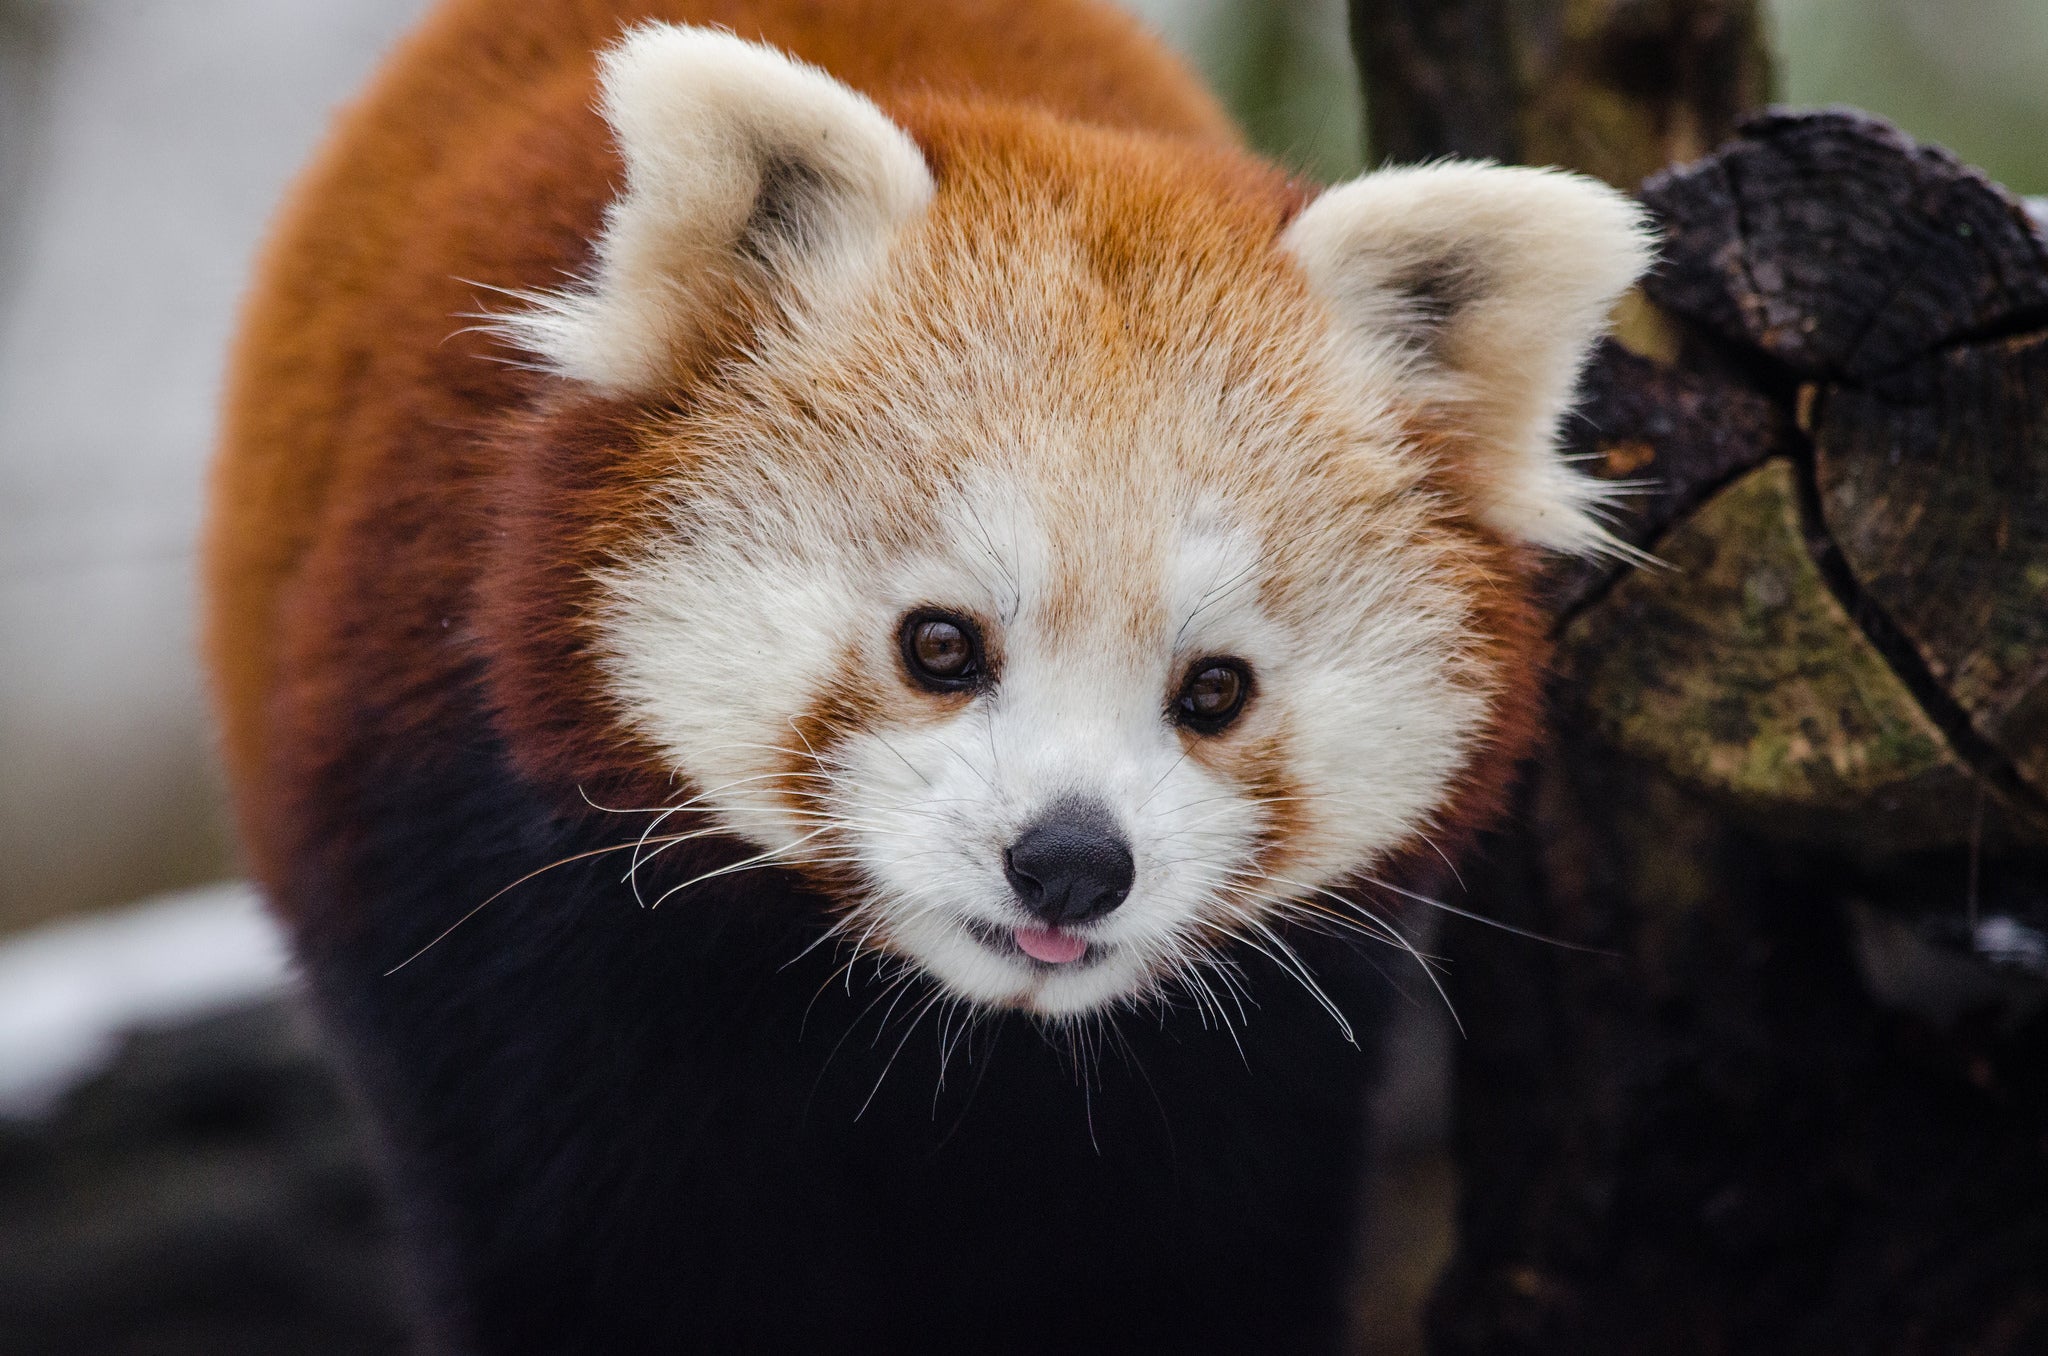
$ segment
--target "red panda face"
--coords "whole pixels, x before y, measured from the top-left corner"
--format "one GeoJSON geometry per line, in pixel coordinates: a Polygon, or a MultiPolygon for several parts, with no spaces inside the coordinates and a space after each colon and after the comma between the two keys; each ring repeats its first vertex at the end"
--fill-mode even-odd
{"type": "Polygon", "coordinates": [[[836,902],[846,938],[911,962],[966,999],[1063,1016],[1142,999],[1175,982],[1211,997],[1230,980],[1217,948],[1230,937],[1278,949],[1277,921],[1352,908],[1338,893],[1458,815],[1479,758],[1501,745],[1530,684],[1518,572],[1524,543],[1581,548],[1599,540],[1588,489],[1557,464],[1549,443],[1584,348],[1643,256],[1633,211],[1604,190],[1555,175],[1456,166],[1367,179],[1327,194],[1290,221],[1270,178],[1216,152],[1036,124],[957,128],[927,109],[921,148],[858,95],[761,49],[697,30],[647,29],[609,59],[606,100],[630,173],[587,290],[548,298],[510,327],[569,378],[648,401],[644,449],[670,467],[659,515],[598,579],[596,647],[610,705],[718,823],[769,861],[809,873],[836,902]],[[745,297],[748,337],[671,391],[715,298],[745,297]]]}
{"type": "MultiPolygon", "coordinates": [[[[848,907],[839,925],[850,938],[915,960],[968,998],[1064,1014],[1139,995],[1211,957],[1220,938],[1260,929],[1427,828],[1489,725],[1489,674],[1462,651],[1472,609],[1461,591],[1454,538],[1432,540],[1426,504],[1391,494],[1359,541],[1314,508],[1167,481],[1188,454],[1163,448],[1049,482],[1028,463],[931,466],[855,513],[819,485],[803,501],[762,479],[716,492],[707,477],[679,495],[673,534],[613,576],[604,630],[617,701],[731,831],[796,868],[812,868],[848,907]],[[1034,833],[1085,838],[1113,860],[1105,878],[1083,841],[1062,860],[1019,862],[1034,833]]],[[[1142,440],[1148,419],[1137,409],[1123,432],[1142,440]]],[[[1064,421],[1013,437],[1062,438],[1064,421]]]]}

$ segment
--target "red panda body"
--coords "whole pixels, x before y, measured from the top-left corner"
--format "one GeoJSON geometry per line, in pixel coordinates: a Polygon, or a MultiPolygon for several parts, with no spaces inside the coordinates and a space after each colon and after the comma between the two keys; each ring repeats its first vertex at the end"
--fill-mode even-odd
{"type": "Polygon", "coordinates": [[[1586,501],[1543,457],[1582,350],[1642,255],[1634,216],[1589,188],[1457,167],[1315,195],[1249,156],[1190,76],[1122,17],[1080,0],[676,4],[455,0],[398,52],[299,188],[261,271],[235,362],[209,542],[210,645],[240,819],[257,874],[292,931],[318,1008],[374,1112],[410,1236],[429,1341],[447,1352],[1323,1350],[1337,1342],[1384,981],[1369,956],[1313,928],[1369,880],[1391,891],[1486,822],[1535,726],[1536,621],[1525,583],[1531,545],[1584,546],[1586,501]],[[1611,255],[1580,269],[1553,236],[1611,255]]]}

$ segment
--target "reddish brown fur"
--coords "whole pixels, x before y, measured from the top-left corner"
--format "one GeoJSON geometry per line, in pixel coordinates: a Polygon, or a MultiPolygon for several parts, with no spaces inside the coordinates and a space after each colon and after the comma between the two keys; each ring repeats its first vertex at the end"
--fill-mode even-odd
{"type": "Polygon", "coordinates": [[[299,185],[264,259],[234,359],[206,553],[209,650],[246,843],[262,876],[281,859],[282,805],[360,741],[408,742],[441,721],[443,703],[494,635],[540,638],[519,663],[549,667],[543,687],[562,694],[544,710],[509,710],[511,743],[543,770],[628,780],[648,767],[640,751],[582,695],[575,627],[585,587],[578,570],[640,520],[643,478],[614,464],[602,480],[565,464],[604,448],[630,456],[629,412],[599,408],[523,411],[538,383],[456,318],[494,299],[464,278],[502,287],[550,287],[583,265],[620,168],[595,106],[593,55],[631,23],[653,18],[728,26],[817,63],[887,104],[939,92],[1015,103],[1095,124],[1141,128],[1231,145],[1229,122],[1180,65],[1109,8],[1066,0],[966,0],[939,7],[885,0],[632,3],[628,0],[451,0],[402,46],[299,185]],[[546,458],[581,488],[573,509],[548,497],[562,487],[548,465],[520,467],[497,487],[497,511],[567,548],[544,571],[483,581],[476,567],[490,537],[479,455],[500,466],[527,452],[546,458]],[[329,728],[342,696],[389,722],[377,731],[329,728]]]}
{"type": "MultiPolygon", "coordinates": [[[[732,3],[451,0],[400,50],[299,187],[262,267],[235,358],[207,552],[210,650],[246,842],[263,877],[294,853],[292,804],[371,749],[409,746],[445,725],[470,676],[484,683],[500,732],[523,771],[540,785],[646,805],[668,798],[668,773],[600,698],[589,632],[592,570],[611,563],[648,521],[677,445],[651,431],[681,414],[730,331],[680,359],[679,405],[651,410],[583,395],[518,365],[457,317],[493,304],[491,287],[546,288],[583,267],[621,168],[594,106],[593,53],[641,18],[724,24],[816,62],[874,97],[921,145],[940,187],[933,229],[970,239],[1011,203],[1017,173],[1067,183],[1107,300],[1100,316],[1110,351],[1180,343],[1175,306],[1145,304],[1167,260],[1175,277],[1215,278],[1219,297],[1256,295],[1244,282],[1299,289],[1272,246],[1306,190],[1242,152],[1218,108],[1171,57],[1110,10],[1074,0],[958,0],[942,7],[878,0],[732,3]]],[[[1540,646],[1517,551],[1449,513],[1438,529],[1464,541],[1484,650],[1477,668],[1497,690],[1495,726],[1439,822],[1452,831],[1490,819],[1536,724],[1532,679],[1540,646]]],[[[1456,466],[1456,431],[1432,430],[1422,441],[1456,466]]]]}

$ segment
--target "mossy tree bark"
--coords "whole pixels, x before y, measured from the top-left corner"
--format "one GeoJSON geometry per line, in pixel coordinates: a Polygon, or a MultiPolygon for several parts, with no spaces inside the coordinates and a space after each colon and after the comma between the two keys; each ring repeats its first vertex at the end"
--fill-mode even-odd
{"type": "MultiPolygon", "coordinates": [[[[1643,187],[1668,242],[1647,298],[1594,363],[1570,441],[1608,476],[1644,482],[1619,527],[1665,567],[1560,566],[1550,578],[1558,641],[1554,747],[1525,777],[1516,825],[1493,841],[1453,903],[1518,927],[1605,950],[1594,956],[1456,919],[1442,941],[1468,1038],[1459,1049],[1457,1154],[1464,1183],[1459,1248],[1431,1311],[1439,1356],[1519,1353],[1982,1354],[2048,1350],[2048,246],[2016,202],[1947,156],[1855,115],[1771,115],[1711,156],[1643,187]]],[[[1582,168],[1627,186],[1725,137],[1766,79],[1755,5],[1608,0],[1357,0],[1353,10],[1379,158],[1475,154],[1582,168]]]]}

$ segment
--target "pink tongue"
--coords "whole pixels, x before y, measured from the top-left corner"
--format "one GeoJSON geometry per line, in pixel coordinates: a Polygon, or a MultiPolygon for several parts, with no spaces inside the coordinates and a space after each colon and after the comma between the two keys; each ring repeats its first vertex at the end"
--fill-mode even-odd
{"type": "Polygon", "coordinates": [[[1015,940],[1022,951],[1033,959],[1050,964],[1065,964],[1079,959],[1087,950],[1087,942],[1081,938],[1051,930],[1032,927],[1019,927],[1013,930],[1015,940]]]}

